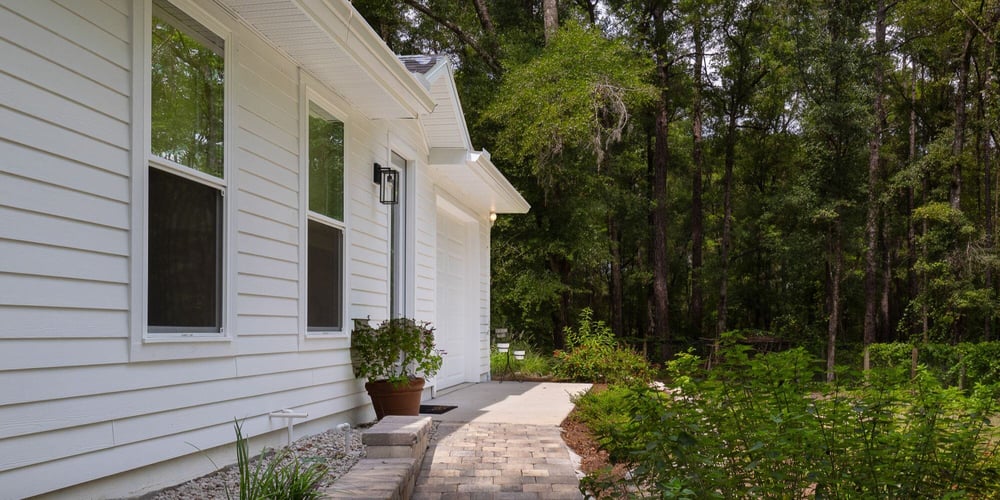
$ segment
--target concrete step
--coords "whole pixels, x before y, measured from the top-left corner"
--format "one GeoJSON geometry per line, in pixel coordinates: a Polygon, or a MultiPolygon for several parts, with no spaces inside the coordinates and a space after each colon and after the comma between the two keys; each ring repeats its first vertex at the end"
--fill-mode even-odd
{"type": "Polygon", "coordinates": [[[366,457],[353,467],[332,486],[323,492],[324,498],[331,499],[407,500],[412,493],[429,443],[432,421],[431,417],[409,416],[387,416],[364,432],[361,439],[366,447],[366,457]]]}

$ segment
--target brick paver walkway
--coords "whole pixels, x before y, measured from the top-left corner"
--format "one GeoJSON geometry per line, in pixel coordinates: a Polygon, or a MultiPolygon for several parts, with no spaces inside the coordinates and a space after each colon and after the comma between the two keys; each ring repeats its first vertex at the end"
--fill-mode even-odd
{"type": "Polygon", "coordinates": [[[423,467],[417,481],[413,499],[533,499],[582,499],[578,479],[558,426],[502,423],[469,423],[441,422],[432,438],[431,445],[424,458],[423,467]]]}

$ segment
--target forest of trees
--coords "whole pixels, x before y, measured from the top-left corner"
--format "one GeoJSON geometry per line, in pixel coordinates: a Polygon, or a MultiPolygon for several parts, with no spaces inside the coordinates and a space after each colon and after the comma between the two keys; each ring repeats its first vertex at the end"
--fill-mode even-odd
{"type": "Polygon", "coordinates": [[[949,342],[991,340],[997,327],[996,221],[1000,56],[1000,1],[980,0],[354,0],[356,6],[396,53],[447,53],[453,60],[474,144],[491,150],[495,162],[532,205],[530,214],[501,216],[493,230],[493,324],[521,332],[541,349],[561,348],[563,331],[587,307],[622,339],[658,360],[689,346],[703,348],[722,332],[739,330],[779,337],[835,362],[835,352],[856,353],[871,342],[904,341],[949,342]]]}

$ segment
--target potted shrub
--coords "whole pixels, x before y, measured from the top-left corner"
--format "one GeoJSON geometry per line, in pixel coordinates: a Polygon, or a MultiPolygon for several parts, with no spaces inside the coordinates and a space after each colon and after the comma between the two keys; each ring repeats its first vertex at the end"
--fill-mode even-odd
{"type": "Polygon", "coordinates": [[[376,415],[380,419],[385,415],[418,415],[420,400],[426,377],[431,377],[441,368],[442,359],[434,347],[434,328],[428,323],[406,318],[397,318],[384,321],[376,327],[372,327],[368,320],[355,320],[351,341],[352,360],[356,377],[368,379],[365,386],[372,400],[376,415]]]}

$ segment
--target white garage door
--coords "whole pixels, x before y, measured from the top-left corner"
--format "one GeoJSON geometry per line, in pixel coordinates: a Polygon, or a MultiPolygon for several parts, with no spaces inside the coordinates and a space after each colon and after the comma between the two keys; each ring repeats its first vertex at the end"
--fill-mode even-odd
{"type": "Polygon", "coordinates": [[[473,298],[467,296],[467,273],[468,261],[466,243],[466,227],[462,222],[442,211],[438,211],[437,226],[437,308],[436,339],[437,347],[445,351],[442,367],[437,376],[437,388],[440,389],[464,382],[466,366],[469,354],[466,340],[468,319],[467,309],[473,298]]]}

